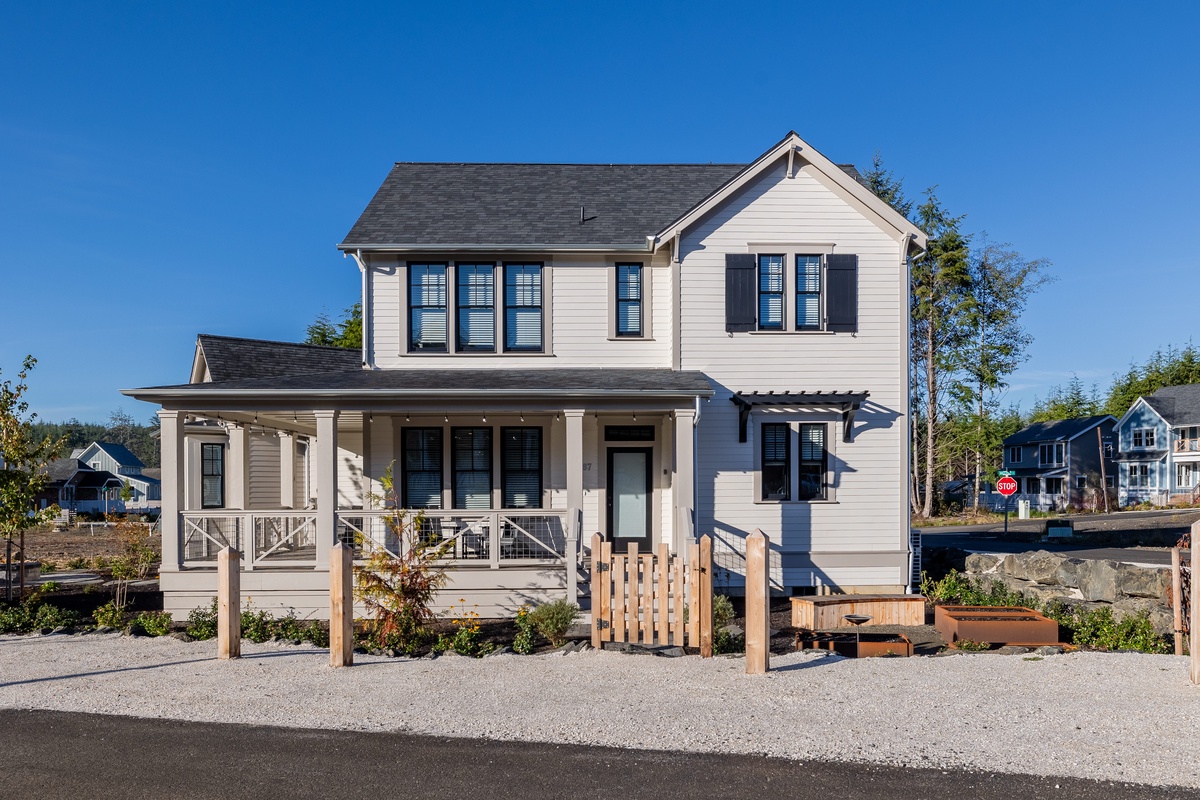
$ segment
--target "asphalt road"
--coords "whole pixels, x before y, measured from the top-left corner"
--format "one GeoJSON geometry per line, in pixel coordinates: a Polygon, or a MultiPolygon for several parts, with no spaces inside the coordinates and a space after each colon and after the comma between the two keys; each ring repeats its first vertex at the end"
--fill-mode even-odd
{"type": "MultiPolygon", "coordinates": [[[[170,721],[56,712],[0,710],[0,728],[5,754],[0,796],[44,799],[89,797],[152,798],[368,798],[523,798],[802,798],[817,797],[1010,800],[1014,797],[1083,800],[1200,798],[1200,791],[1061,778],[791,761],[749,756],[673,753],[564,745],[421,737],[402,734],[319,731],[170,721]]],[[[585,720],[584,708],[563,710],[585,720]]]]}

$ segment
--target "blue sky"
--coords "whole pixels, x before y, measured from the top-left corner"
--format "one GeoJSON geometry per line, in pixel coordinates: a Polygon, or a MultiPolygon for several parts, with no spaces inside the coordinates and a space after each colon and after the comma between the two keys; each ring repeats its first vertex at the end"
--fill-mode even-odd
{"type": "Polygon", "coordinates": [[[119,388],[185,382],[197,332],[295,340],[322,309],[334,314],[357,298],[358,271],[334,249],[396,160],[644,162],[750,161],[792,128],[833,160],[866,165],[878,150],[914,196],[933,184],[951,212],[968,214],[964,227],[1053,262],[1058,280],[1030,301],[1027,323],[1036,340],[1008,395],[1025,406],[1074,374],[1105,389],[1113,374],[1161,346],[1190,340],[1200,276],[1194,238],[1200,168],[1194,150],[1200,114],[1200,50],[1194,42],[1200,11],[1194,4],[1038,3],[379,3],[0,3],[0,370],[10,378],[27,352],[39,358],[29,398],[43,418],[103,421],[118,405],[144,419],[154,408],[118,395],[119,388]]]}

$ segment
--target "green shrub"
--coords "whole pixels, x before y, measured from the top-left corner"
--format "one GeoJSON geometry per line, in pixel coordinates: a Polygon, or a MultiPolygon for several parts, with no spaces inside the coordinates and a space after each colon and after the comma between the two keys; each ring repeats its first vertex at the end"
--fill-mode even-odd
{"type": "Polygon", "coordinates": [[[959,650],[970,652],[986,651],[991,649],[991,643],[983,641],[976,641],[969,639],[960,639],[955,643],[955,647],[959,650]]]}
{"type": "Polygon", "coordinates": [[[535,645],[535,633],[533,623],[530,618],[530,608],[524,604],[518,611],[515,623],[518,632],[514,638],[512,648],[517,654],[531,654],[535,645]]]}
{"type": "Polygon", "coordinates": [[[265,610],[253,611],[249,603],[246,609],[241,612],[241,633],[242,637],[256,643],[261,643],[270,640],[274,634],[273,627],[273,619],[265,610]]]}
{"type": "Polygon", "coordinates": [[[28,611],[23,605],[0,607],[0,634],[17,633],[26,632],[29,628],[30,620],[28,611]]]}
{"type": "Polygon", "coordinates": [[[125,626],[125,608],[116,604],[115,601],[111,601],[95,609],[93,613],[93,618],[97,626],[121,629],[125,626]]]}
{"type": "Polygon", "coordinates": [[[41,574],[50,574],[55,572],[57,568],[56,562],[52,560],[45,560],[40,563],[40,570],[41,574]]]}
{"type": "Polygon", "coordinates": [[[734,634],[726,629],[733,621],[735,614],[731,599],[725,595],[714,595],[712,603],[713,637],[713,648],[714,654],[723,654],[741,652],[745,650],[745,641],[744,636],[734,634]]]}
{"type": "Polygon", "coordinates": [[[189,612],[185,630],[188,636],[194,639],[201,640],[213,639],[217,634],[218,616],[217,599],[213,598],[210,605],[206,607],[198,607],[189,612]]]}
{"type": "Polygon", "coordinates": [[[316,620],[311,620],[304,629],[303,635],[303,639],[320,648],[329,648],[329,633],[326,627],[316,620]]]}
{"type": "Polygon", "coordinates": [[[46,629],[69,628],[75,625],[79,620],[78,613],[45,603],[38,606],[32,621],[32,628],[38,630],[46,629]]]}
{"type": "Polygon", "coordinates": [[[90,563],[88,559],[83,557],[76,557],[71,559],[67,563],[67,568],[73,570],[85,569],[89,567],[90,563]]]}
{"type": "Polygon", "coordinates": [[[139,626],[147,634],[154,637],[163,636],[170,633],[173,619],[169,612],[161,611],[143,611],[135,618],[134,623],[139,626]]]}
{"type": "Polygon", "coordinates": [[[565,634],[578,617],[579,609],[577,605],[564,600],[555,600],[536,607],[530,614],[530,621],[537,632],[549,641],[552,646],[559,647],[565,642],[565,634]]]}

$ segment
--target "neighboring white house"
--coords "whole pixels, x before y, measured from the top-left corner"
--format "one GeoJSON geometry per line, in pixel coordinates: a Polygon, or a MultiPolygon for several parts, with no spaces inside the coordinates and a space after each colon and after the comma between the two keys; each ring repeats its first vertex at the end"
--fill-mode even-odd
{"type": "Polygon", "coordinates": [[[119,477],[123,483],[128,483],[132,491],[132,496],[130,500],[121,504],[121,510],[142,510],[158,508],[161,502],[160,479],[143,474],[144,463],[126,447],[117,443],[96,441],[84,448],[78,449],[72,453],[72,457],[90,466],[93,470],[109,472],[119,477]]]}
{"type": "Polygon", "coordinates": [[[208,602],[215,588],[215,552],[228,541],[244,552],[242,587],[258,607],[327,614],[329,545],[358,531],[371,547],[392,547],[376,496],[391,464],[403,506],[425,509],[429,534],[452,540],[455,559],[446,604],[465,598],[485,615],[513,614],[523,602],[573,595],[587,607],[586,547],[598,531],[618,547],[666,543],[675,553],[704,533],[713,535],[717,591],[741,592],[745,535],[760,527],[771,538],[771,577],[778,592],[903,592],[911,582],[907,431],[908,259],[925,246],[925,234],[867,190],[852,167],[839,167],[791,133],[748,164],[396,164],[339,248],[360,268],[365,336],[362,352],[201,335],[187,384],[126,391],[129,396],[161,404],[165,608],[179,615],[208,602]]]}

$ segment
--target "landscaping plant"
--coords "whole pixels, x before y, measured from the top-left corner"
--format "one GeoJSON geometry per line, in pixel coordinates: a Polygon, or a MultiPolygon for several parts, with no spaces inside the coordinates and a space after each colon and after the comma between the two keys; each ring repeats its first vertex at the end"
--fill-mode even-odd
{"type": "Polygon", "coordinates": [[[479,622],[479,616],[476,610],[466,610],[464,599],[459,601],[464,604],[458,612],[453,605],[449,610],[454,630],[453,635],[440,634],[433,650],[439,652],[452,651],[460,655],[475,657],[485,655],[494,649],[493,644],[480,642],[481,628],[479,622]]]}
{"type": "Polygon", "coordinates": [[[564,599],[552,601],[538,606],[529,614],[529,621],[539,634],[548,640],[553,647],[560,647],[565,643],[567,630],[574,624],[579,614],[579,608],[575,603],[571,603],[564,599]]]}
{"type": "Polygon", "coordinates": [[[530,609],[528,605],[522,605],[517,614],[515,621],[517,632],[512,645],[513,651],[519,654],[532,654],[535,644],[535,633],[533,623],[530,617],[530,609]]]}
{"type": "Polygon", "coordinates": [[[735,612],[731,600],[727,595],[713,595],[712,608],[713,653],[718,655],[745,651],[745,641],[744,636],[737,635],[727,629],[731,624],[735,616],[735,612]]]}
{"type": "MultiPolygon", "coordinates": [[[[430,639],[427,627],[434,618],[430,605],[447,580],[444,560],[452,545],[450,541],[420,536],[425,518],[419,512],[414,518],[400,507],[394,484],[392,470],[389,466],[381,480],[384,492],[380,505],[391,511],[384,519],[398,546],[398,556],[379,548],[371,548],[363,565],[354,565],[356,598],[363,602],[372,618],[367,639],[376,648],[401,650],[409,654],[430,639]]],[[[366,549],[371,546],[356,535],[356,544],[366,549]]]]}

